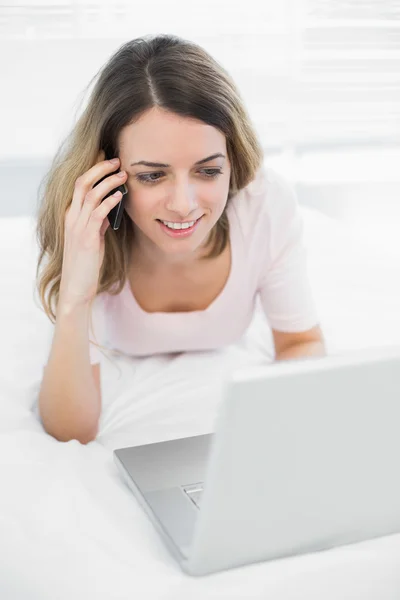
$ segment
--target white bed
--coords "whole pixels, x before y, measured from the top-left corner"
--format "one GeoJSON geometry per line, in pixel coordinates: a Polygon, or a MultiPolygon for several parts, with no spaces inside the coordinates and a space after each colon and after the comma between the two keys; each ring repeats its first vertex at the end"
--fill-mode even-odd
{"type": "MultiPolygon", "coordinates": [[[[52,326],[33,301],[33,282],[37,251],[33,235],[34,221],[28,218],[0,219],[1,327],[0,360],[0,597],[6,600],[68,600],[148,598],[167,599],[294,599],[321,600],[358,598],[383,600],[400,598],[400,534],[332,550],[246,567],[194,580],[182,574],[117,472],[112,460],[113,448],[211,431],[221,395],[223,377],[235,364],[268,362],[273,358],[270,331],[261,311],[256,314],[250,329],[242,341],[221,351],[149,357],[135,360],[113,357],[114,364],[102,361],[103,409],[98,440],[84,447],[76,441],[60,443],[45,433],[34,410],[43,366],[51,342],[52,326]]],[[[376,346],[400,344],[400,283],[398,257],[358,243],[337,222],[303,206],[310,275],[329,352],[334,353],[376,346]]]]}

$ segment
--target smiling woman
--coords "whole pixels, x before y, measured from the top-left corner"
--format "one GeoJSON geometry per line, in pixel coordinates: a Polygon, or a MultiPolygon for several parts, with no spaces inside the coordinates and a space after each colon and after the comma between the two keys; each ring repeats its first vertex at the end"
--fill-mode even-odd
{"type": "Polygon", "coordinates": [[[39,293],[47,315],[56,321],[55,336],[42,393],[42,406],[53,424],[68,414],[68,430],[77,432],[84,407],[86,418],[82,439],[95,435],[101,407],[98,367],[101,345],[131,356],[220,348],[241,338],[252,320],[256,296],[260,298],[280,349],[287,351],[287,340],[316,341],[320,335],[317,312],[308,282],[302,236],[302,221],[295,195],[282,177],[263,166],[263,151],[236,86],[224,68],[198,45],[174,36],[163,35],[133,40],[120,47],[101,71],[88,104],[65,145],[56,156],[45,185],[37,226],[40,248],[38,274],[44,258],[48,259],[38,279],[39,293]],[[116,157],[127,191],[121,225],[117,231],[107,226],[107,214],[101,193],[107,193],[106,180],[96,187],[99,151],[107,158],[116,157]],[[93,275],[94,264],[98,270],[97,290],[78,305],[74,300],[93,275]],[[62,398],[57,373],[63,370],[62,398]],[[87,314],[93,318],[86,332],[87,314]],[[70,257],[73,238],[76,255],[70,257]],[[97,249],[104,243],[104,256],[97,249]],[[72,217],[77,225],[71,230],[72,217]]]}
{"type": "Polygon", "coordinates": [[[231,164],[227,155],[226,138],[218,129],[192,117],[185,118],[154,106],[133,123],[125,127],[119,137],[119,154],[122,165],[127,165],[127,172],[133,176],[132,181],[128,180],[129,195],[124,209],[131,219],[134,236],[134,254],[149,266],[167,269],[173,265],[194,265],[203,253],[211,232],[216,225],[226,206],[231,176],[231,164]],[[162,156],[170,158],[167,163],[140,158],[144,155],[148,157],[162,156]],[[185,245],[170,245],[173,239],[185,241],[185,245]],[[221,151],[207,152],[209,148],[221,151]],[[139,160],[131,160],[136,155],[139,160]],[[143,167],[150,169],[144,172],[143,167]]]}

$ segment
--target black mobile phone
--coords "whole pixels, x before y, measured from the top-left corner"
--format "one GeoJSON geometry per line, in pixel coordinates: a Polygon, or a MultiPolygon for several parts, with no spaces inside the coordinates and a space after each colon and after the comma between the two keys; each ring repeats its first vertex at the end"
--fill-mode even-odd
{"type": "MultiPolygon", "coordinates": [[[[102,201],[113,194],[118,190],[121,191],[122,195],[121,199],[116,206],[113,207],[108,214],[108,219],[112,228],[117,231],[120,226],[126,199],[126,195],[128,191],[127,186],[123,184],[113,189],[104,197],[102,201]]],[[[93,187],[97,186],[98,184],[108,177],[116,173],[121,170],[118,167],[114,172],[103,177],[96,183],[93,187]]],[[[109,157],[106,156],[105,160],[109,160],[109,157]]]]}

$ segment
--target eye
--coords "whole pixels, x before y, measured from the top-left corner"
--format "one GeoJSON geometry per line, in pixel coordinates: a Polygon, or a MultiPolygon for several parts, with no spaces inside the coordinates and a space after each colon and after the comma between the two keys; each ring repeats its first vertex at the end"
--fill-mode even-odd
{"type": "Polygon", "coordinates": [[[160,173],[154,172],[152,173],[141,175],[137,175],[136,178],[139,181],[143,183],[151,183],[149,184],[155,183],[159,180],[157,179],[152,179],[152,176],[157,175],[160,173]]]}
{"type": "MultiPolygon", "coordinates": [[[[137,174],[135,178],[139,181],[143,183],[152,185],[158,182],[161,179],[159,178],[154,179],[153,176],[162,174],[162,172],[153,172],[151,173],[138,175],[137,174]]],[[[206,169],[202,169],[203,174],[204,178],[209,179],[213,179],[217,177],[223,173],[220,169],[215,169],[210,168],[206,169]]]]}
{"type": "Polygon", "coordinates": [[[217,177],[217,176],[222,174],[222,171],[219,169],[214,169],[208,168],[210,169],[205,169],[202,171],[207,171],[212,173],[208,173],[207,176],[209,178],[213,178],[217,177]]]}

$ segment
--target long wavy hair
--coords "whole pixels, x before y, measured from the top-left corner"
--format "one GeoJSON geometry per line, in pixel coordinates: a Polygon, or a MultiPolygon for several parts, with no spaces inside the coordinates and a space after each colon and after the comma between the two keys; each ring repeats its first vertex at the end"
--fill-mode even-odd
{"type": "MultiPolygon", "coordinates": [[[[231,177],[226,207],[210,234],[207,246],[211,249],[205,258],[217,257],[223,251],[229,240],[229,226],[226,210],[232,197],[254,179],[264,159],[263,150],[240,95],[231,77],[222,66],[197,44],[172,35],[161,34],[134,39],[122,45],[88,84],[87,89],[97,77],[86,107],[69,134],[61,143],[46,174],[40,184],[36,233],[39,249],[36,277],[36,284],[41,303],[47,316],[55,324],[63,260],[65,214],[72,201],[76,179],[96,163],[101,149],[110,157],[119,155],[118,141],[121,130],[140,118],[143,113],[156,106],[181,116],[197,119],[216,128],[225,135],[228,155],[231,165],[231,177]]],[[[115,231],[110,227],[106,230],[104,259],[100,272],[97,294],[107,291],[111,294],[117,294],[123,289],[127,276],[134,232],[130,218],[125,211],[119,229],[115,231]]]]}

